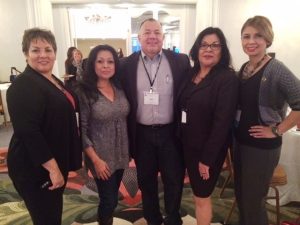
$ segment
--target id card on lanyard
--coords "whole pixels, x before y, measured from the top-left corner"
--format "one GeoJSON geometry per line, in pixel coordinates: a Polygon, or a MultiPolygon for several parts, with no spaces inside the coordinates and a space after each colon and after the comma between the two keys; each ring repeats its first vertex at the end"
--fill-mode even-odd
{"type": "Polygon", "coordinates": [[[147,105],[159,105],[159,96],[158,92],[148,91],[150,92],[144,91],[144,104],[147,105]]]}
{"type": "Polygon", "coordinates": [[[144,91],[144,104],[147,105],[159,105],[159,93],[153,91],[153,85],[156,79],[160,65],[161,65],[162,57],[162,55],[160,55],[159,63],[157,67],[155,75],[153,80],[151,80],[150,75],[145,65],[145,63],[141,54],[141,59],[146,73],[149,80],[150,86],[150,90],[148,91],[144,91]]]}

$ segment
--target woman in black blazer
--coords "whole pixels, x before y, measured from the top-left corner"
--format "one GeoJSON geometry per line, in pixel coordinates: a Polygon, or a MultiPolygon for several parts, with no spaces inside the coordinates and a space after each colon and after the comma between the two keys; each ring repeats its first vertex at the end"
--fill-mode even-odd
{"type": "Polygon", "coordinates": [[[9,147],[8,156],[8,171],[10,176],[17,191],[23,199],[28,209],[34,225],[60,225],[62,215],[63,195],[69,171],[79,169],[82,163],[81,152],[81,146],[76,116],[77,106],[77,102],[75,97],[72,93],[65,89],[63,83],[52,74],[52,70],[56,56],[56,44],[54,36],[50,31],[37,28],[32,28],[24,32],[22,45],[22,49],[28,64],[24,72],[19,75],[9,88],[7,92],[7,99],[8,107],[14,131],[9,147]]]}
{"type": "Polygon", "coordinates": [[[191,185],[194,195],[197,224],[210,224],[212,216],[212,210],[210,196],[214,188],[221,170],[227,151],[230,141],[230,130],[236,108],[238,85],[238,81],[233,70],[230,65],[230,55],[224,35],[220,29],[209,27],[202,31],[197,38],[190,52],[191,59],[194,61],[194,65],[189,74],[189,78],[186,84],[180,99],[181,115],[181,133],[184,150],[185,161],[190,180],[191,185]]]}

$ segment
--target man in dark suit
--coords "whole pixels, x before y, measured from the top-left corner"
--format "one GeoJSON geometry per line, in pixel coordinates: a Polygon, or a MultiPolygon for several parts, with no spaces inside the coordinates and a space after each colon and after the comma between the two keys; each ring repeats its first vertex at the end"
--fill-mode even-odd
{"type": "Polygon", "coordinates": [[[138,36],[141,47],[141,51],[133,54],[121,61],[120,79],[131,106],[131,111],[128,118],[128,124],[131,156],[134,158],[137,168],[138,183],[142,194],[144,217],[149,225],[159,225],[163,223],[166,225],[179,225],[183,223],[179,212],[181,201],[184,173],[183,159],[181,145],[175,134],[177,120],[175,111],[177,99],[179,94],[179,86],[183,83],[187,71],[190,67],[190,63],[187,55],[174,53],[174,52],[162,49],[164,36],[162,30],[161,24],[154,19],[147,19],[141,24],[138,36]],[[158,173],[160,173],[163,184],[165,209],[165,216],[163,217],[160,211],[158,192],[158,173]]]}

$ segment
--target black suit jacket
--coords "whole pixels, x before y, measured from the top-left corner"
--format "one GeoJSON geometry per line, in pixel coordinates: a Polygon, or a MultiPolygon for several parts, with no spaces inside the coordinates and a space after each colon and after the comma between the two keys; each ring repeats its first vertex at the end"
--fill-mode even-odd
{"type": "MultiPolygon", "coordinates": [[[[134,158],[136,150],[136,123],[137,105],[138,107],[137,98],[137,71],[139,59],[141,51],[134,53],[127,57],[121,59],[120,68],[119,78],[122,86],[124,90],[130,104],[130,112],[128,116],[128,129],[130,149],[131,156],[134,158]]],[[[190,68],[190,64],[188,56],[184,54],[180,54],[167,50],[163,50],[163,52],[167,58],[171,69],[174,82],[173,94],[174,104],[174,113],[175,115],[179,92],[184,81],[187,77],[187,73],[190,68]]],[[[173,122],[177,121],[175,117],[173,122]]]]}
{"type": "Polygon", "coordinates": [[[211,71],[208,75],[202,82],[197,85],[192,85],[191,82],[194,72],[190,70],[189,78],[180,98],[180,107],[187,112],[187,123],[181,123],[181,134],[186,156],[192,160],[197,160],[211,167],[220,166],[223,162],[227,152],[228,147],[230,143],[232,135],[230,131],[232,127],[237,105],[238,93],[238,79],[234,71],[232,71],[221,68],[211,71]]]}
{"type": "MultiPolygon", "coordinates": [[[[57,88],[42,75],[35,71],[28,65],[24,72],[18,76],[9,88],[7,92],[7,99],[8,107],[14,131],[10,144],[8,154],[8,167],[10,176],[15,182],[28,179],[28,182],[44,182],[49,179],[48,171],[43,168],[42,164],[54,157],[55,158],[62,173],[66,178],[68,171],[78,169],[82,166],[81,147],[81,142],[74,108],[63,92],[57,88]]],[[[73,95],[76,104],[76,96],[73,95]]],[[[58,82],[62,83],[57,79],[58,82]]]]}

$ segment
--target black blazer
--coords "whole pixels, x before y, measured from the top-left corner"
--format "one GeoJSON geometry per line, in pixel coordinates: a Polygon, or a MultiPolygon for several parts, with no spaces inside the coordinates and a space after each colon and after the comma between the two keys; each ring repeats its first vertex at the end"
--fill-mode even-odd
{"type": "MultiPolygon", "coordinates": [[[[9,88],[7,92],[7,103],[14,131],[9,147],[8,156],[8,166],[9,174],[15,181],[19,179],[35,180],[37,182],[49,179],[48,171],[43,168],[42,164],[54,157],[55,158],[61,171],[66,179],[69,170],[76,170],[80,168],[82,164],[82,156],[81,142],[74,108],[63,92],[58,89],[42,75],[35,71],[28,65],[24,72],[18,76],[9,88]]],[[[75,94],[73,96],[77,104],[77,100],[75,94]]],[[[63,86],[62,81],[57,80],[63,86]]]]}
{"type": "Polygon", "coordinates": [[[65,81],[65,83],[68,88],[72,88],[75,84],[77,82],[76,78],[77,74],[76,75],[77,69],[72,63],[72,61],[66,61],[65,64],[65,70],[66,74],[70,75],[74,75],[73,77],[69,77],[69,79],[65,81]]]}
{"type": "MultiPolygon", "coordinates": [[[[141,51],[134,53],[127,57],[121,59],[120,64],[120,69],[119,78],[121,82],[122,87],[124,90],[130,104],[130,112],[128,118],[128,124],[129,146],[130,152],[132,157],[134,158],[136,150],[136,124],[137,102],[137,70],[139,59],[141,51]]],[[[180,87],[186,78],[187,71],[190,69],[190,62],[188,56],[184,54],[180,54],[167,50],[163,50],[163,52],[167,58],[171,69],[174,82],[173,94],[174,98],[174,115],[176,111],[176,104],[178,99],[180,87]]],[[[173,122],[177,121],[175,117],[173,122]]]]}
{"type": "Polygon", "coordinates": [[[221,69],[212,70],[202,82],[197,85],[193,85],[191,81],[194,75],[194,71],[190,71],[188,77],[188,81],[180,98],[180,111],[184,109],[187,113],[187,123],[181,123],[181,132],[182,140],[186,154],[189,154],[191,158],[196,158],[203,163],[212,167],[223,162],[227,152],[228,146],[231,140],[231,130],[236,110],[238,95],[238,79],[234,71],[227,70],[220,68],[221,69]],[[193,149],[194,152],[188,153],[189,149],[193,149]]]}

